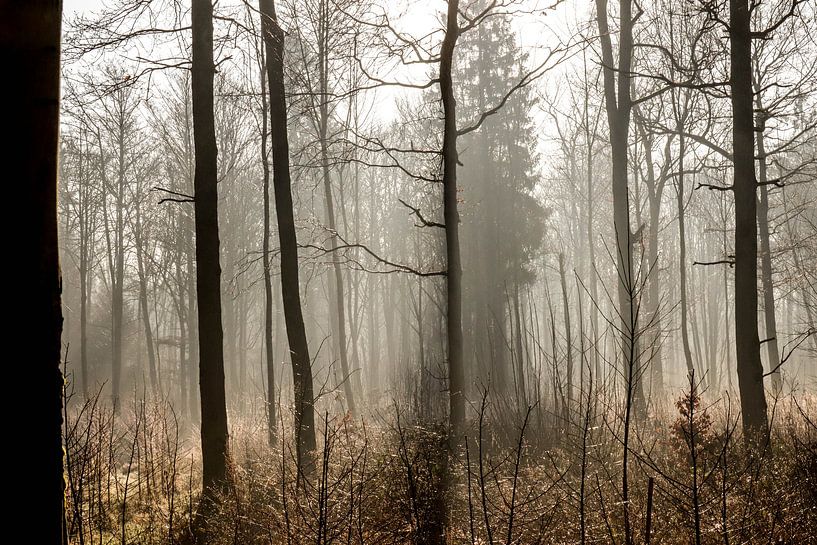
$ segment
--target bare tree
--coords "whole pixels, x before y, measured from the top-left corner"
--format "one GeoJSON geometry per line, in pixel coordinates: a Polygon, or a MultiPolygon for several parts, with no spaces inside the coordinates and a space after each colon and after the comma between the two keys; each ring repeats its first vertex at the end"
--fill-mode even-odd
{"type": "Polygon", "coordinates": [[[228,434],[224,372],[223,337],[221,303],[221,274],[219,245],[217,155],[214,114],[213,81],[215,70],[213,59],[213,6],[209,0],[192,0],[192,93],[193,137],[195,152],[194,196],[196,247],[196,295],[198,312],[199,374],[201,413],[202,471],[205,513],[211,508],[207,503],[214,501],[227,486],[228,434]]]}
{"type": "Polygon", "coordinates": [[[296,449],[299,467],[305,470],[309,465],[309,460],[316,447],[314,416],[314,400],[312,372],[300,298],[298,250],[293,211],[287,128],[287,110],[284,80],[284,33],[279,25],[274,0],[259,0],[262,34],[265,42],[273,159],[273,181],[280,248],[282,294],[286,327],[294,379],[296,449]]]}
{"type": "Polygon", "coordinates": [[[769,433],[766,401],[763,383],[757,315],[758,310],[757,269],[757,180],[754,167],[754,124],[751,57],[752,41],[750,4],[748,0],[730,0],[729,24],[731,74],[732,130],[734,171],[735,223],[735,321],[737,364],[744,432],[748,439],[764,444],[769,440],[769,433]]]}
{"type": "Polygon", "coordinates": [[[446,249],[447,321],[449,397],[450,401],[449,414],[451,430],[454,436],[459,436],[464,429],[465,417],[463,344],[462,319],[462,275],[459,236],[459,214],[457,208],[457,132],[456,109],[452,76],[453,56],[460,30],[458,23],[459,0],[448,0],[448,5],[445,36],[440,53],[439,82],[444,114],[444,125],[442,155],[443,212],[445,228],[446,249]]]}

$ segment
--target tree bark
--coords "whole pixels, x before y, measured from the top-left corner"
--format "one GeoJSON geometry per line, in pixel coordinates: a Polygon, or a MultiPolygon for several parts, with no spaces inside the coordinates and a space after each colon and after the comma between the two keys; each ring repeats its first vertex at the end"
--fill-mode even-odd
{"type": "Polygon", "coordinates": [[[0,23],[0,45],[11,65],[6,67],[6,74],[13,86],[8,84],[12,138],[6,175],[14,181],[20,196],[13,205],[23,212],[20,233],[25,233],[25,242],[21,248],[20,295],[20,335],[34,335],[34,342],[28,343],[25,361],[18,366],[19,380],[28,390],[25,417],[12,424],[12,436],[20,440],[21,449],[12,462],[21,475],[37,475],[43,485],[24,490],[21,505],[38,505],[37,523],[26,529],[26,542],[59,544],[67,543],[64,509],[63,451],[62,444],[63,376],[61,370],[61,338],[63,322],[61,306],[61,279],[58,244],[57,191],[59,139],[60,58],[62,2],[58,0],[35,0],[4,7],[0,23]]]}
{"type": "Polygon", "coordinates": [[[748,0],[730,0],[730,36],[731,88],[735,210],[735,323],[738,382],[740,393],[744,435],[747,440],[763,444],[768,442],[769,434],[758,328],[757,261],[757,185],[754,167],[754,126],[751,63],[750,9],[748,0]]]}
{"type": "Polygon", "coordinates": [[[217,174],[217,150],[215,134],[213,83],[215,69],[213,59],[213,8],[210,0],[192,0],[192,98],[195,158],[194,180],[196,280],[198,313],[199,377],[201,412],[202,475],[204,500],[214,500],[217,493],[223,491],[227,484],[228,434],[224,375],[223,338],[220,276],[217,174]]]}
{"type": "Polygon", "coordinates": [[[461,435],[465,424],[464,376],[462,318],[462,275],[459,236],[459,217],[457,199],[457,166],[458,162],[457,143],[456,106],[453,88],[452,71],[454,49],[459,35],[459,28],[457,23],[459,0],[448,0],[446,31],[441,50],[439,80],[444,116],[444,127],[442,151],[443,183],[443,212],[445,228],[447,271],[446,279],[447,297],[447,323],[446,327],[448,343],[449,414],[451,431],[455,437],[461,435]]]}
{"type": "Polygon", "coordinates": [[[273,181],[280,246],[282,295],[287,334],[293,370],[295,406],[296,452],[299,468],[309,468],[309,460],[316,447],[314,416],[314,397],[311,365],[301,305],[296,233],[292,200],[283,63],[284,51],[284,33],[278,24],[274,0],[258,0],[266,49],[267,73],[268,80],[273,161],[273,181]]]}

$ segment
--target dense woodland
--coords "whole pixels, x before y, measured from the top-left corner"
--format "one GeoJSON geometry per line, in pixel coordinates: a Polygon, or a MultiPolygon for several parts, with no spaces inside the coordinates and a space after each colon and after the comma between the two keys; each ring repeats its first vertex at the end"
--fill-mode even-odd
{"type": "Polygon", "coordinates": [[[817,543],[817,24],[817,4],[811,0],[219,0],[102,0],[79,6],[39,0],[10,8],[0,35],[13,55],[20,129],[9,160],[20,185],[30,248],[23,256],[24,322],[40,336],[25,363],[31,401],[44,416],[22,423],[38,470],[47,481],[33,493],[43,519],[31,538],[38,543],[494,544],[575,543],[817,543]]]}

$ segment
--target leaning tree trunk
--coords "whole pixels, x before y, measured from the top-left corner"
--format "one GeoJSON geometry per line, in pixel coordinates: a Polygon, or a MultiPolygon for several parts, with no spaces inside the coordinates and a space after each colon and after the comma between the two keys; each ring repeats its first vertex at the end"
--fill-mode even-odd
{"type": "Polygon", "coordinates": [[[8,180],[15,180],[19,196],[14,205],[22,212],[23,224],[19,230],[27,237],[20,260],[19,294],[26,294],[18,321],[35,341],[27,344],[25,361],[18,366],[19,382],[28,392],[25,417],[12,424],[12,436],[21,441],[23,455],[15,456],[15,471],[39,476],[44,486],[31,488],[21,500],[26,505],[37,505],[38,513],[37,522],[26,529],[26,540],[33,543],[67,543],[64,509],[63,454],[61,432],[62,425],[63,377],[60,369],[62,324],[61,297],[61,280],[58,245],[57,192],[60,78],[60,42],[62,2],[58,0],[37,0],[15,3],[14,8],[5,9],[0,24],[0,45],[11,65],[5,67],[11,92],[10,129],[14,135],[6,164],[8,180]]]}
{"type": "Polygon", "coordinates": [[[292,198],[287,129],[287,119],[283,61],[284,53],[284,33],[277,21],[274,0],[259,0],[259,7],[262,20],[262,32],[265,40],[273,159],[273,183],[280,245],[282,294],[285,321],[293,371],[295,406],[296,451],[299,468],[309,468],[309,458],[316,448],[314,417],[314,397],[311,365],[301,305],[297,245],[292,198]]]}
{"type": "Polygon", "coordinates": [[[446,280],[447,294],[447,323],[450,427],[454,436],[459,436],[464,429],[465,417],[463,343],[462,318],[462,274],[459,237],[459,216],[457,202],[457,165],[458,161],[457,144],[456,105],[454,96],[452,74],[453,56],[460,29],[457,23],[459,0],[448,0],[447,25],[440,56],[439,83],[444,114],[444,127],[442,151],[443,173],[443,212],[445,227],[447,270],[446,280]]]}
{"type": "Polygon", "coordinates": [[[215,70],[213,59],[213,8],[210,0],[192,0],[192,98],[195,157],[194,185],[196,278],[198,319],[199,367],[203,490],[205,500],[214,500],[217,494],[226,488],[227,479],[228,435],[224,373],[223,340],[220,275],[217,176],[217,151],[215,135],[213,81],[215,70]]]}
{"type": "Polygon", "coordinates": [[[735,322],[737,369],[744,433],[747,440],[765,444],[769,439],[769,432],[758,329],[757,260],[757,184],[754,167],[754,128],[751,56],[750,10],[748,0],[730,0],[730,25],[731,95],[733,123],[733,143],[735,214],[735,322]]]}

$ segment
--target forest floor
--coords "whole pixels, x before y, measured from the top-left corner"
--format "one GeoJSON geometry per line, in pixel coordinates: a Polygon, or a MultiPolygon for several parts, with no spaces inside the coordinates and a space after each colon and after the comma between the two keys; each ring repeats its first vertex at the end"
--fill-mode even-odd
{"type": "MultiPolygon", "coordinates": [[[[421,425],[422,419],[393,407],[370,418],[324,417],[319,424],[319,445],[309,470],[297,472],[291,437],[284,433],[275,447],[269,447],[264,416],[231,418],[231,483],[204,529],[207,544],[347,544],[460,543],[464,544],[635,543],[817,543],[817,398],[805,397],[778,399],[774,405],[771,445],[745,445],[736,409],[724,400],[706,401],[686,394],[664,412],[633,421],[625,463],[622,418],[599,399],[555,413],[538,407],[518,409],[483,400],[463,441],[451,445],[437,424],[421,425]]],[[[191,543],[201,485],[196,426],[180,424],[168,404],[134,402],[116,416],[97,398],[66,410],[66,487],[68,527],[72,543],[191,543]]]]}

